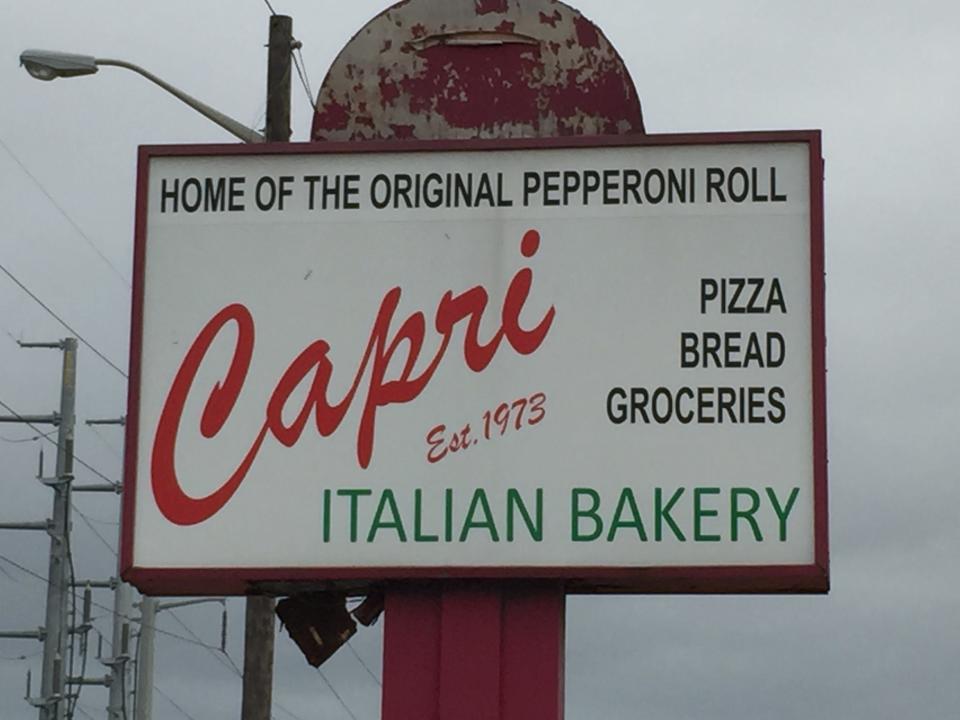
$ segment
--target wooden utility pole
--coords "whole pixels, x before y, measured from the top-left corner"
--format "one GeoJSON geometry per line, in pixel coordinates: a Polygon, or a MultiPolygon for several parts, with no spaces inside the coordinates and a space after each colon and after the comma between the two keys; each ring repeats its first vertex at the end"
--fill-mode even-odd
{"type": "MultiPolygon", "coordinates": [[[[250,596],[246,602],[242,709],[241,720],[270,720],[271,715],[275,632],[275,602],[272,597],[250,596]]],[[[288,142],[291,134],[291,81],[293,42],[291,17],[272,14],[270,22],[265,134],[267,142],[288,142]]]]}
{"type": "Polygon", "coordinates": [[[269,49],[268,64],[265,135],[267,142],[289,142],[291,134],[291,84],[293,41],[292,30],[292,18],[281,15],[273,15],[270,19],[269,49]]]}

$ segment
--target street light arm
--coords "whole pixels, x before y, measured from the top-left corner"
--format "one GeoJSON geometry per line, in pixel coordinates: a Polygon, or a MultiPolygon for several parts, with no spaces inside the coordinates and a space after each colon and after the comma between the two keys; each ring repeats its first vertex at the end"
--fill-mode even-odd
{"type": "Polygon", "coordinates": [[[165,90],[230,133],[244,142],[253,144],[266,142],[264,136],[204,103],[163,80],[138,65],[121,60],[101,58],[96,58],[94,63],[98,66],[108,66],[125,68],[137,73],[165,90]]]}

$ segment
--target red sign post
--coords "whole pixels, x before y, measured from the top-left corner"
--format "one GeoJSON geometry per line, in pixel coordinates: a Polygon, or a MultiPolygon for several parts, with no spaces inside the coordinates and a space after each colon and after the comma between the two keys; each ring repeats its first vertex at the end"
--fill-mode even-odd
{"type": "MultiPolygon", "coordinates": [[[[601,31],[573,8],[552,0],[416,0],[398,3],[365,25],[334,61],[321,90],[311,138],[316,141],[369,141],[629,135],[644,133],[640,102],[625,64],[601,31]]],[[[565,592],[561,585],[517,582],[467,585],[461,582],[391,588],[387,593],[384,639],[383,720],[557,720],[563,716],[565,592]]]]}

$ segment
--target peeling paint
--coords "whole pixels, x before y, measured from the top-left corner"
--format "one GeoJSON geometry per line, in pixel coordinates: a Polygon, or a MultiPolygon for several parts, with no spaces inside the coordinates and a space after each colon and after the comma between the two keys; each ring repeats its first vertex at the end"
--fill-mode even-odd
{"type": "Polygon", "coordinates": [[[490,13],[504,13],[508,11],[508,4],[507,0],[475,0],[476,14],[478,15],[482,15],[490,13]]]}
{"type": "Polygon", "coordinates": [[[557,11],[555,11],[549,16],[542,12],[539,13],[539,17],[541,24],[548,25],[555,28],[560,20],[562,20],[562,15],[557,11]]]}
{"type": "Polygon", "coordinates": [[[644,132],[639,100],[626,66],[601,31],[574,9],[559,0],[403,0],[377,16],[346,45],[332,65],[319,94],[312,135],[314,140],[361,140],[422,138],[530,137],[640,133],[644,132]],[[528,37],[522,44],[508,36],[528,37]]]}

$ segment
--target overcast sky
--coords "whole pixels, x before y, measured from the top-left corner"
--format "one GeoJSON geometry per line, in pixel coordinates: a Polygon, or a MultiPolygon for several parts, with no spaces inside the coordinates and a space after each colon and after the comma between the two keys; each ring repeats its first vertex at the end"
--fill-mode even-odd
{"type": "MultiPolygon", "coordinates": [[[[960,5],[943,0],[659,1],[582,0],[574,4],[606,32],[634,75],[649,132],[821,128],[826,162],[826,223],[832,593],[813,597],[650,597],[574,598],[569,603],[567,647],[567,718],[650,718],[656,720],[949,718],[960,708],[960,579],[956,554],[960,546],[957,420],[960,300],[956,199],[960,184],[960,106],[956,78],[960,60],[960,5]]],[[[262,0],[172,0],[141,2],[5,2],[0,13],[0,143],[0,262],[114,363],[126,367],[136,149],[139,144],[231,142],[223,131],[130,72],[107,69],[94,78],[38,84],[16,65],[24,47],[58,49],[134,60],[248,125],[262,124],[268,12],[262,0]]],[[[380,631],[364,631],[324,668],[342,704],[284,635],[277,640],[276,717],[374,720],[379,716],[379,686],[357,657],[379,675],[380,631]]],[[[0,399],[23,413],[48,413],[57,407],[60,357],[55,351],[19,350],[14,340],[58,340],[66,332],[6,276],[0,276],[0,399]]],[[[217,652],[168,635],[157,640],[155,718],[193,718],[238,718],[241,680],[217,652]]],[[[273,0],[277,10],[291,15],[315,89],[341,45],[388,3],[378,0],[341,3],[273,0]]],[[[43,583],[9,563],[46,575],[47,539],[41,534],[0,532],[0,629],[32,629],[43,623],[43,583]]],[[[23,427],[0,425],[0,521],[45,518],[51,493],[33,480],[39,445],[23,427]]],[[[104,578],[113,572],[118,499],[107,496],[79,497],[73,545],[79,577],[104,578]]],[[[78,419],[117,417],[125,412],[125,381],[84,347],[80,350],[78,419]]],[[[39,643],[0,640],[0,719],[35,718],[22,698],[28,668],[39,686],[39,643]]],[[[110,427],[94,432],[80,425],[77,455],[111,478],[120,479],[121,431],[110,427]]],[[[219,644],[219,608],[203,607],[160,616],[161,630],[212,645],[219,644]]],[[[307,140],[311,115],[305,93],[294,86],[294,140],[307,140]]],[[[230,601],[229,653],[242,663],[242,603],[230,601]]],[[[105,690],[86,688],[79,707],[93,718],[104,718],[105,690]]],[[[109,613],[99,609],[97,627],[109,637],[109,613]]],[[[108,607],[113,598],[101,591],[95,600],[108,607]]],[[[106,671],[94,662],[87,675],[106,671]]]]}

